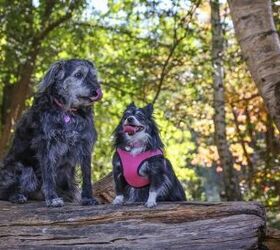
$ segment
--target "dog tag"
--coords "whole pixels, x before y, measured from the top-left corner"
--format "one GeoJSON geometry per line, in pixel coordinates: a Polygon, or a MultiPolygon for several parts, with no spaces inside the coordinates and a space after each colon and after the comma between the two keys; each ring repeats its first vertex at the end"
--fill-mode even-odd
{"type": "Polygon", "coordinates": [[[65,123],[69,123],[71,119],[69,115],[65,114],[64,115],[64,119],[65,123]]]}

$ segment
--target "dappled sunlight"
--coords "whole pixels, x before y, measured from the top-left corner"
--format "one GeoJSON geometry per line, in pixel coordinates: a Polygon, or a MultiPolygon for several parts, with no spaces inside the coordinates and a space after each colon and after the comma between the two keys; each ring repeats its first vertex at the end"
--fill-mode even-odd
{"type": "MultiPolygon", "coordinates": [[[[267,206],[272,223],[279,226],[280,182],[279,133],[267,108],[247,68],[246,62],[237,41],[226,1],[220,1],[220,13],[223,43],[220,55],[221,64],[213,64],[212,43],[211,7],[208,3],[199,1],[170,0],[154,1],[73,1],[73,6],[67,1],[54,2],[52,7],[46,8],[47,1],[34,0],[29,4],[25,1],[16,3],[16,9],[7,1],[1,4],[0,53],[1,68],[0,73],[0,103],[1,155],[8,147],[15,127],[15,123],[26,108],[32,106],[34,99],[32,94],[36,92],[39,83],[52,63],[61,59],[84,58],[93,61],[98,71],[98,77],[102,82],[103,100],[94,105],[94,120],[98,136],[92,157],[92,176],[95,182],[112,171],[112,158],[114,150],[112,144],[112,134],[119,123],[126,106],[132,102],[141,107],[149,103],[154,103],[154,116],[159,128],[162,140],[165,146],[164,152],[171,163],[186,192],[188,200],[227,200],[224,182],[227,173],[217,146],[221,135],[216,135],[214,117],[216,113],[214,96],[218,88],[213,88],[214,76],[221,76],[223,81],[224,99],[218,101],[225,111],[225,117],[215,122],[224,125],[227,145],[231,156],[234,179],[244,200],[259,200],[267,206]],[[53,20],[60,20],[67,12],[71,13],[57,25],[53,20]],[[208,192],[209,185],[213,187],[214,193],[208,192]],[[216,71],[222,68],[221,73],[216,71]]],[[[276,26],[280,28],[280,16],[276,9],[280,1],[273,1],[274,15],[276,26]]]]}

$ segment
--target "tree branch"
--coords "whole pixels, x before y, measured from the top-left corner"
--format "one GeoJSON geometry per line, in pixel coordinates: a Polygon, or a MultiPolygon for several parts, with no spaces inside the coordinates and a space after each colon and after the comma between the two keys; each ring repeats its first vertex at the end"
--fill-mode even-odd
{"type": "Polygon", "coordinates": [[[111,26],[106,26],[101,24],[95,23],[97,24],[93,24],[86,22],[74,22],[74,25],[77,25],[92,28],[90,29],[96,28],[100,29],[107,30],[113,33],[123,35],[127,35],[128,37],[138,41],[140,40],[143,41],[150,43],[156,42],[156,43],[162,47],[164,47],[169,48],[170,46],[171,45],[167,44],[161,42],[156,39],[153,39],[149,37],[145,37],[135,36],[131,31],[124,28],[125,27],[111,26]]]}
{"type": "Polygon", "coordinates": [[[61,24],[68,20],[72,17],[73,13],[73,11],[76,6],[79,2],[78,0],[72,0],[70,3],[68,10],[67,10],[65,15],[62,16],[55,21],[51,23],[43,29],[40,33],[36,35],[34,41],[35,43],[44,39],[50,32],[61,24]]]}
{"type": "MultiPolygon", "coordinates": [[[[152,104],[155,104],[157,100],[158,99],[163,86],[166,75],[168,74],[167,69],[169,64],[176,49],[181,42],[182,41],[185,39],[188,34],[190,30],[187,27],[185,33],[179,38],[177,38],[177,33],[178,27],[176,27],[176,22],[174,25],[173,42],[173,44],[170,49],[169,53],[163,65],[159,80],[159,82],[157,90],[152,102],[152,104]]],[[[192,8],[188,11],[187,15],[180,20],[179,24],[183,25],[181,26],[188,24],[191,20],[195,11],[199,6],[201,2],[202,1],[198,0],[192,8]],[[186,22],[187,17],[189,17],[189,19],[187,23],[186,22]]]]}

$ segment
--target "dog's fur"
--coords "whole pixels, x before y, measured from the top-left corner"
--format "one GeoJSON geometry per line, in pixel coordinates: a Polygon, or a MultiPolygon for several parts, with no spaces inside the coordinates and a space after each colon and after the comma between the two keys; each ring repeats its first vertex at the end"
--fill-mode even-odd
{"type": "MultiPolygon", "coordinates": [[[[115,184],[116,197],[112,204],[119,205],[125,202],[145,202],[146,207],[153,207],[157,205],[156,201],[181,201],[186,200],[185,194],[181,184],[177,178],[172,168],[170,161],[163,156],[157,157],[153,157],[144,161],[140,167],[139,172],[142,176],[149,178],[150,182],[149,186],[141,188],[135,188],[130,186],[125,180],[123,173],[119,155],[116,152],[113,157],[113,173],[115,184]]],[[[153,111],[153,106],[150,104],[143,108],[137,108],[134,104],[130,104],[125,111],[120,123],[115,130],[114,135],[114,147],[128,151],[132,154],[135,155],[148,150],[163,149],[164,146],[160,138],[158,129],[152,115],[153,111]],[[125,125],[139,126],[139,131],[133,134],[126,133],[123,129],[125,125]]]]}
{"type": "Polygon", "coordinates": [[[100,85],[97,79],[96,70],[92,63],[86,60],[73,59],[57,62],[51,66],[40,85],[32,106],[22,117],[18,123],[10,150],[4,159],[2,168],[0,172],[0,198],[17,203],[23,203],[30,199],[45,199],[47,206],[54,207],[63,206],[63,200],[72,201],[76,200],[78,189],[75,180],[75,165],[81,165],[82,175],[82,186],[81,201],[83,205],[98,204],[92,195],[91,172],[91,154],[97,135],[94,126],[92,110],[92,101],[100,89],[100,85]]]}

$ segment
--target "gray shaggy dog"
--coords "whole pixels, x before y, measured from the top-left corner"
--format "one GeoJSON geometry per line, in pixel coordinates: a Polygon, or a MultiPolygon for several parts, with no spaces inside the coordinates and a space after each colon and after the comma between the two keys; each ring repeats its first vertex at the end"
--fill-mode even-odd
{"type": "Polygon", "coordinates": [[[0,171],[0,199],[7,200],[16,203],[24,203],[29,199],[45,199],[47,206],[52,207],[64,206],[64,200],[70,201],[76,200],[78,188],[75,179],[75,166],[80,164],[82,175],[82,184],[81,201],[82,205],[92,205],[97,203],[92,194],[91,173],[91,158],[93,147],[97,137],[93,119],[92,106],[93,102],[100,100],[103,95],[97,77],[96,70],[92,63],[86,60],[71,59],[54,63],[48,71],[40,85],[31,108],[24,113],[17,126],[11,147],[3,161],[3,165],[0,171]]]}

